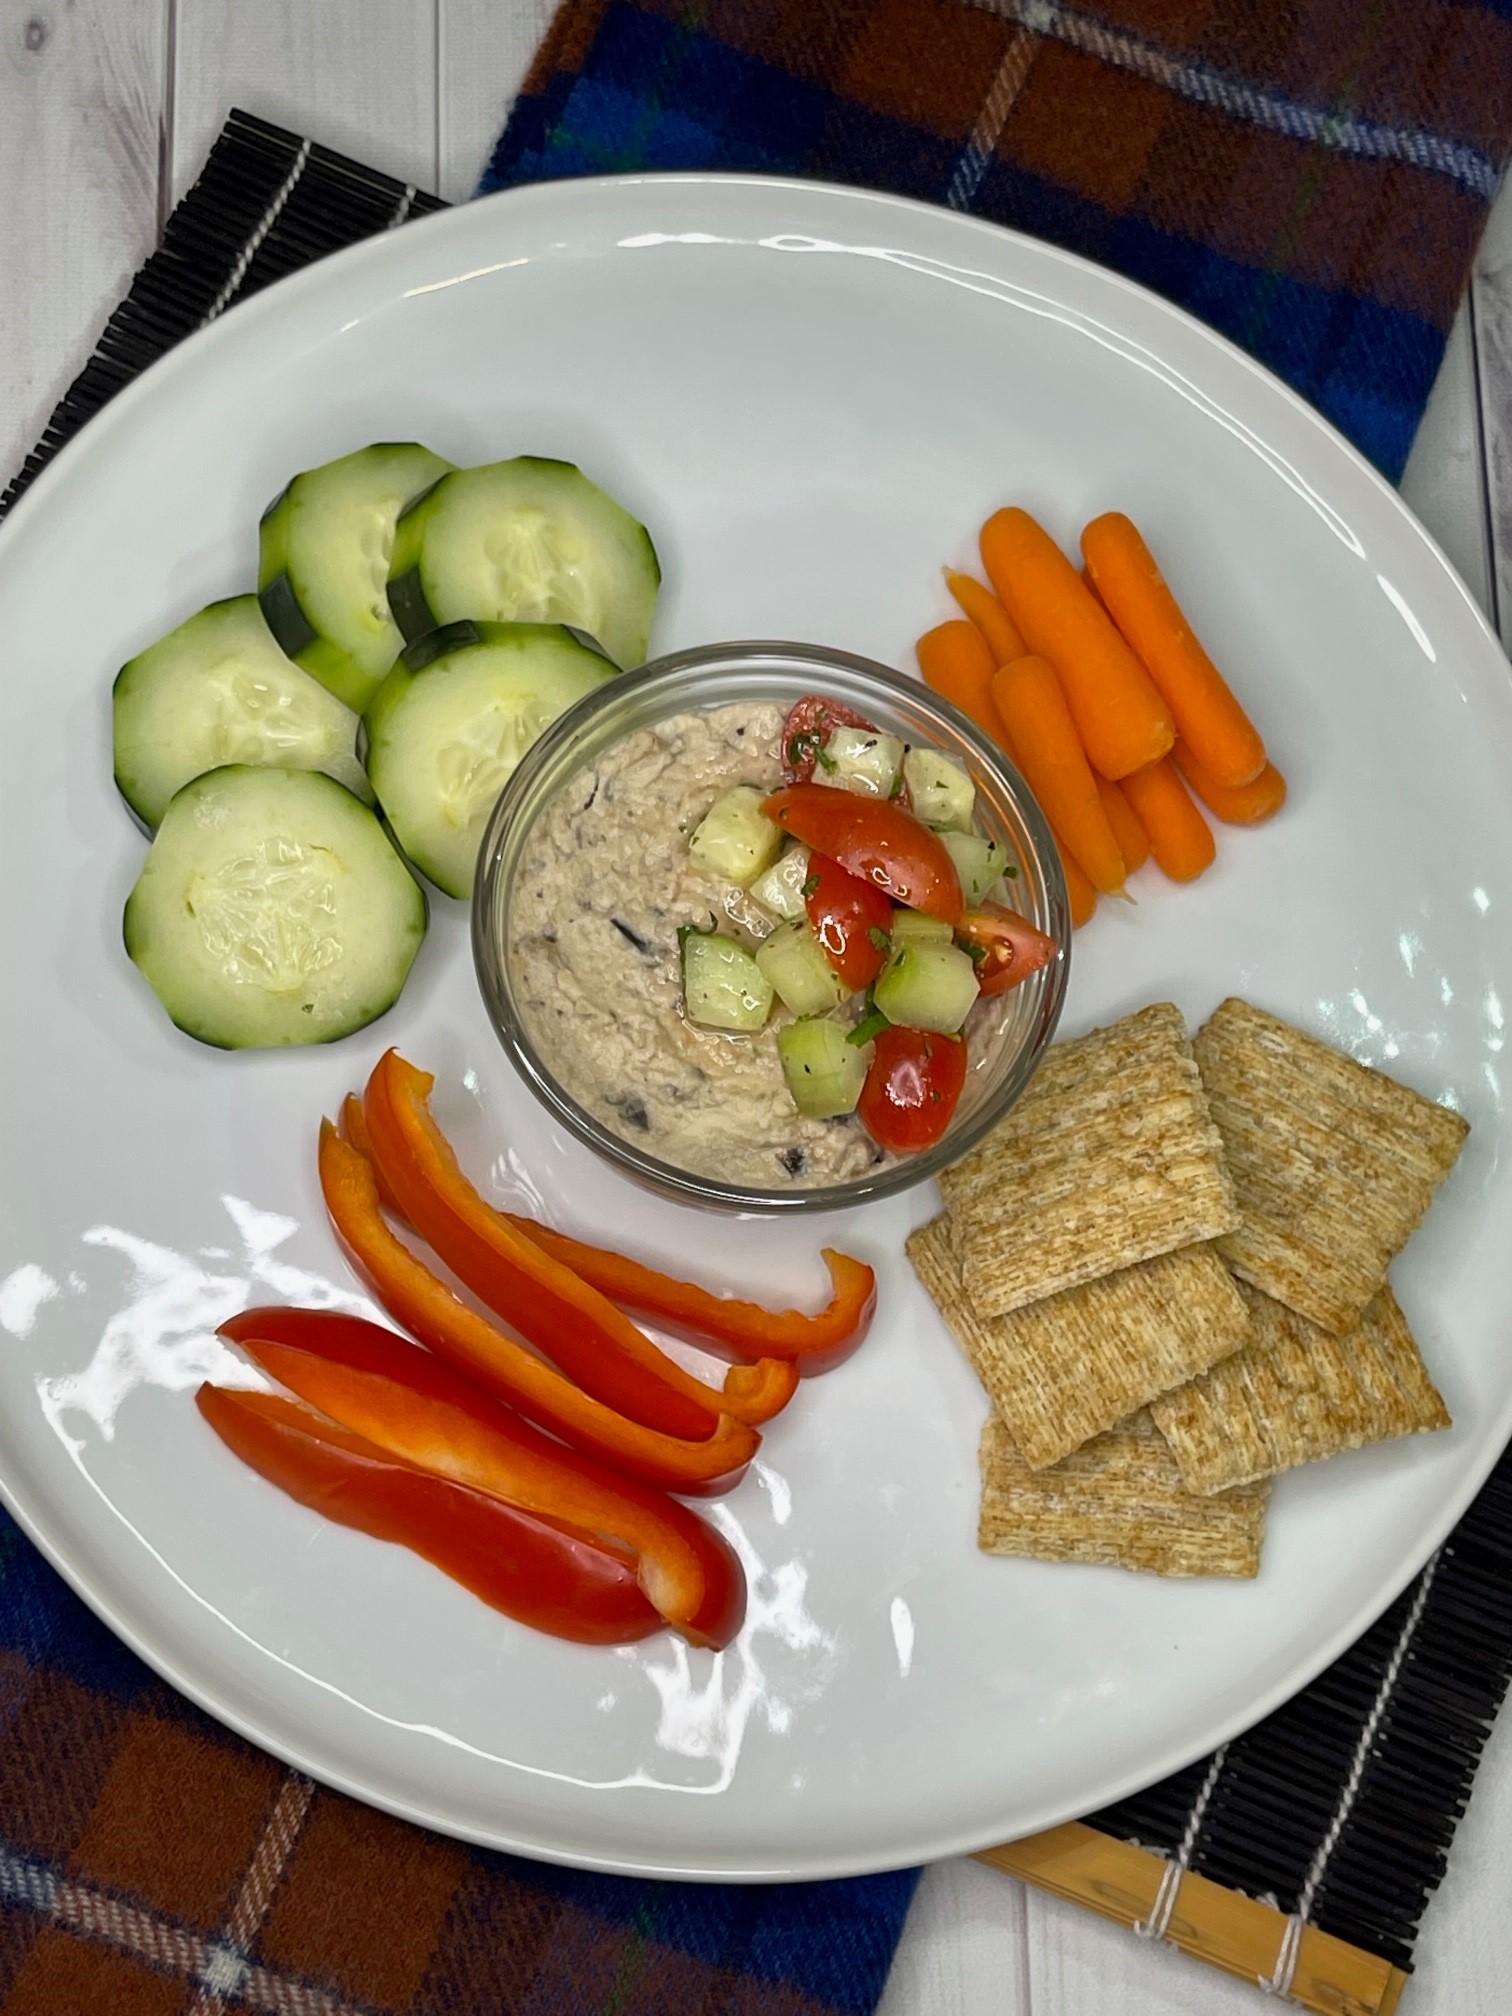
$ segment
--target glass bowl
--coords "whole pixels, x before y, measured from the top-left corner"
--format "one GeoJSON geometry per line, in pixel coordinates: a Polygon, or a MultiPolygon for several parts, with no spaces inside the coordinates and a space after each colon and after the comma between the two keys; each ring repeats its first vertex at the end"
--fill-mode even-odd
{"type": "Polygon", "coordinates": [[[1055,1031],[1067,985],[1071,928],[1064,878],[1053,837],[1026,785],[1004,755],[967,717],[920,682],[865,658],[818,646],[760,641],[713,644],[669,655],[607,681],[562,714],[523,756],[494,807],[481,844],[471,913],[475,965],[486,1008],[507,1055],[553,1118],[615,1166],[665,1197],[743,1213],[794,1213],[836,1210],[899,1192],[929,1178],[970,1150],[1005,1114],[1023,1092],[1055,1031]],[[964,765],[976,783],[976,824],[1006,847],[1019,872],[1012,885],[1014,905],[1061,946],[1058,957],[994,1003],[996,1017],[946,1134],[931,1148],[828,1185],[757,1188],[723,1182],[659,1159],[613,1131],[579,1103],[546,1067],[533,1044],[511,978],[508,944],[514,881],[537,822],[570,780],[626,737],[677,714],[765,700],[786,708],[810,692],[843,702],[907,743],[934,746],[964,765]]]}

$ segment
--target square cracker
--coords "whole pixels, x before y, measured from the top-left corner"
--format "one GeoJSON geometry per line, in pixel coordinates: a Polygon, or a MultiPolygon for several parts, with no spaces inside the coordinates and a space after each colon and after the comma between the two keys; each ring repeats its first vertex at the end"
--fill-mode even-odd
{"type": "Polygon", "coordinates": [[[1031,1471],[1015,1447],[1009,1430],[995,1415],[987,1420],[980,1447],[982,1490],[977,1543],[984,1552],[1046,1560],[1103,1564],[1173,1576],[1255,1577],[1259,1568],[1269,1480],[1206,1497],[1185,1490],[1170,1451],[1143,1412],[1046,1470],[1031,1471]]]}
{"type": "Polygon", "coordinates": [[[1151,1415],[1171,1449],[1186,1487],[1197,1493],[1216,1492],[1366,1444],[1451,1426],[1450,1415],[1426,1370],[1402,1312],[1388,1287],[1374,1297],[1353,1331],[1335,1337],[1255,1289],[1244,1290],[1254,1326],[1253,1340],[1207,1373],[1151,1403],[1151,1415]]]}
{"type": "Polygon", "coordinates": [[[941,1188],[956,1228],[966,1289],[980,1316],[999,1316],[1132,1265],[1235,1229],[1241,1223],[1183,1018],[1175,1005],[1158,1003],[1090,1035],[1050,1048],[1026,1094],[980,1147],[941,1177],[941,1188]]]}
{"type": "Polygon", "coordinates": [[[1029,1467],[1044,1469],[1121,1420],[1158,1394],[1184,1383],[1242,1345],[1250,1334],[1248,1311],[1231,1277],[1211,1247],[1200,1245],[1150,1260],[990,1321],[979,1316],[964,1293],[944,1218],[938,1218],[911,1234],[906,1247],[915,1272],[972,1364],[1029,1467]]]}
{"type": "Polygon", "coordinates": [[[1195,1051],[1232,1178],[1243,1223],[1220,1239],[1219,1248],[1237,1275],[1333,1334],[1348,1333],[1385,1282],[1388,1265],[1421,1219],[1437,1187],[1452,1168],[1469,1128],[1463,1117],[1240,1000],[1222,1003],[1195,1038],[1195,1051]]]}

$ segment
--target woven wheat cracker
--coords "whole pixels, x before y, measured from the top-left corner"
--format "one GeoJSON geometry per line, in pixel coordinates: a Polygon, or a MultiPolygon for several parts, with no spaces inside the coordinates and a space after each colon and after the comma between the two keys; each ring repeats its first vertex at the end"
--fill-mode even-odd
{"type": "Polygon", "coordinates": [[[1244,1290],[1253,1325],[1253,1340],[1203,1376],[1153,1402],[1150,1413],[1174,1455],[1185,1485],[1196,1493],[1216,1492],[1366,1444],[1451,1426],[1451,1418],[1425,1367],[1404,1317],[1388,1287],[1374,1298],[1353,1330],[1343,1336],[1332,1335],[1255,1289],[1244,1290]]]}
{"type": "Polygon", "coordinates": [[[1253,1577],[1258,1573],[1269,1481],[1214,1495],[1198,1496],[1184,1488],[1172,1454],[1143,1411],[1048,1470],[1029,1470],[1003,1421],[992,1415],[984,1428],[980,1449],[982,1492],[977,1543],[984,1552],[1053,1561],[1109,1565],[1170,1576],[1253,1577]]]}
{"type": "Polygon", "coordinates": [[[1158,1257],[992,1320],[980,1316],[964,1292],[943,1216],[916,1230],[907,1241],[908,1255],[920,1280],[967,1356],[1030,1468],[1048,1467],[1171,1387],[1182,1384],[1241,1346],[1249,1335],[1249,1315],[1228,1271],[1208,1245],[1158,1257]]]}
{"type": "Polygon", "coordinates": [[[1160,1002],[1092,1035],[1052,1047],[1025,1096],[980,1148],[940,1178],[963,1264],[963,1281],[979,1316],[999,1316],[1132,1265],[1235,1229],[1241,1223],[1182,1017],[1173,1005],[1160,1002]]]}
{"type": "Polygon", "coordinates": [[[1420,1221],[1437,1187],[1452,1168],[1469,1128],[1461,1116],[1240,1000],[1224,1002],[1195,1038],[1195,1053],[1231,1174],[1242,1222],[1219,1240],[1220,1250],[1237,1275],[1333,1334],[1349,1332],[1385,1283],[1388,1265],[1420,1221]]]}

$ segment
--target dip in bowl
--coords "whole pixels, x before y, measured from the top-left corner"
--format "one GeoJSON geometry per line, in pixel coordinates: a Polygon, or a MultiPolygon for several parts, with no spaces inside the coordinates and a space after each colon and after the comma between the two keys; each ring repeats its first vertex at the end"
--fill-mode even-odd
{"type": "Polygon", "coordinates": [[[965,717],[918,682],[862,658],[807,645],[735,642],[679,653],[609,681],[561,716],[521,761],[497,803],[482,842],[473,905],[474,954],[484,1001],[506,1051],[553,1117],[637,1180],[680,1200],[752,1212],[835,1209],[907,1188],[964,1154],[1009,1110],[1054,1034],[1067,981],[1070,916],[1056,849],[1039,809],[1007,759],[965,717]],[[784,1077],[777,1038],[789,1019],[781,1010],[750,1032],[700,1027],[686,1014],[681,934],[712,929],[757,946],[777,922],[744,887],[701,859],[688,842],[716,800],[736,786],[776,792],[785,781],[782,723],[793,704],[811,694],[849,710],[909,747],[938,751],[966,772],[975,788],[974,829],[999,846],[1012,873],[1007,901],[1061,949],[1010,991],[978,1001],[967,1021],[967,1079],[944,1137],[912,1155],[880,1149],[855,1114],[816,1119],[798,1111],[784,1077]]]}

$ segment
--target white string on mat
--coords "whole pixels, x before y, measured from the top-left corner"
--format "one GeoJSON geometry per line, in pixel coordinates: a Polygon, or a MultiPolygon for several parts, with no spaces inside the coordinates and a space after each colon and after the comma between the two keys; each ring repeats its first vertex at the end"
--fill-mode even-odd
{"type": "Polygon", "coordinates": [[[1224,1744],[1215,1752],[1209,1769],[1195,1801],[1175,1857],[1166,1861],[1160,1884],[1148,1918],[1136,1921],[1133,1928],[1137,1936],[1154,1940],[1165,1939],[1184,1876],[1187,1872],[1203,1818],[1216,1789],[1227,1755],[1228,1745],[1224,1744]]]}
{"type": "Polygon", "coordinates": [[[268,235],[302,175],[311,152],[312,142],[306,137],[301,143],[289,172],[273,197],[259,222],[240,251],[225,282],[202,319],[201,328],[213,322],[231,302],[243,281],[253,259],[268,235]]]}
{"type": "Polygon", "coordinates": [[[1357,1744],[1338,1807],[1310,1865],[1295,1911],[1288,1917],[1272,1974],[1259,1977],[1260,1988],[1274,1996],[1290,2000],[1303,1937],[1322,1880],[1358,1797],[1374,1740],[1392,1697],[1425,1608],[1442,1555],[1440,1548],[1429,1560],[1357,1744]]]}

